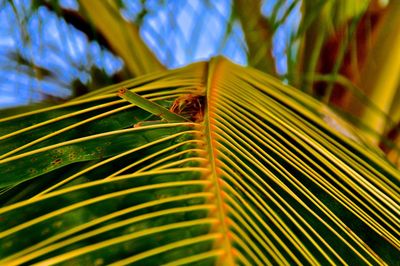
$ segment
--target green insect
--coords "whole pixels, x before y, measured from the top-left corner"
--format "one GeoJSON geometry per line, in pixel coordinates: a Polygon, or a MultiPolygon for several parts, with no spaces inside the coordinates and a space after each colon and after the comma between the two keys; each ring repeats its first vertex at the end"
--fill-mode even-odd
{"type": "MultiPolygon", "coordinates": [[[[148,121],[152,124],[162,122],[192,122],[180,115],[170,111],[162,106],[150,101],[147,99],[133,92],[132,92],[125,88],[121,88],[118,92],[118,96],[136,105],[142,109],[149,112],[153,115],[155,115],[161,118],[161,121],[148,121]]],[[[135,126],[143,125],[143,123],[139,123],[141,124],[135,126]]]]}

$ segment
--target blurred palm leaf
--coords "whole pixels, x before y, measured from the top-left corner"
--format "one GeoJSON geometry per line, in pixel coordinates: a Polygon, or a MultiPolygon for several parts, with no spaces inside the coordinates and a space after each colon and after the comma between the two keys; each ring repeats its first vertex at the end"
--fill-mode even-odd
{"type": "Polygon", "coordinates": [[[271,75],[276,75],[276,66],[274,58],[272,56],[272,40],[273,30],[269,20],[263,16],[260,11],[261,5],[261,1],[238,0],[234,2],[235,11],[238,15],[246,37],[246,43],[248,47],[248,61],[251,66],[271,75]]]}
{"type": "Polygon", "coordinates": [[[394,264],[400,254],[399,189],[400,173],[377,152],[362,141],[350,126],[340,120],[321,103],[259,71],[237,66],[222,58],[217,58],[208,63],[199,63],[180,69],[152,74],[111,86],[61,105],[1,119],[0,198],[3,206],[0,210],[0,262],[7,265],[32,264],[44,265],[65,264],[199,265],[328,264],[394,264]],[[139,108],[116,97],[116,92],[122,85],[166,107],[171,106],[174,99],[185,94],[203,98],[204,120],[185,123],[159,123],[131,128],[139,122],[157,119],[139,108]]]}
{"type": "Polygon", "coordinates": [[[139,31],[137,26],[124,20],[115,1],[96,1],[80,0],[79,3],[83,9],[83,13],[87,14],[94,27],[98,29],[105,37],[109,44],[115,51],[119,55],[124,59],[124,61],[132,76],[137,76],[155,71],[163,70],[164,68],[143,41],[139,35],[139,31]]]}
{"type": "Polygon", "coordinates": [[[383,113],[380,113],[366,105],[353,104],[348,107],[352,112],[360,116],[360,122],[366,125],[378,134],[369,136],[375,143],[379,143],[386,133],[392,129],[392,122],[400,120],[400,99],[399,95],[400,73],[400,30],[397,26],[400,22],[400,1],[391,1],[383,16],[382,22],[380,22],[378,34],[366,58],[366,62],[361,71],[357,84],[364,92],[368,97],[383,113]],[[388,120],[388,116],[392,121],[388,120]]]}

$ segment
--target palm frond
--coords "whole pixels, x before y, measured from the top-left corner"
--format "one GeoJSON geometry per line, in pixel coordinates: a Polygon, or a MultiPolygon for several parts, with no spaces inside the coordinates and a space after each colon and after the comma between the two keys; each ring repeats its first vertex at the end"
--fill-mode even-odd
{"type": "Polygon", "coordinates": [[[394,263],[399,255],[400,173],[380,154],[366,144],[349,125],[337,119],[327,107],[301,92],[288,87],[277,80],[256,70],[235,65],[222,58],[215,58],[209,63],[198,63],[184,68],[143,77],[106,88],[65,104],[0,120],[2,125],[0,173],[1,199],[3,206],[0,210],[0,263],[8,265],[33,264],[44,265],[59,264],[132,265],[183,265],[346,264],[360,265],[394,263]],[[179,95],[196,95],[205,99],[203,119],[195,122],[167,123],[159,121],[152,125],[132,126],[142,121],[155,119],[145,111],[116,97],[117,89],[123,86],[168,108],[179,95]]]}

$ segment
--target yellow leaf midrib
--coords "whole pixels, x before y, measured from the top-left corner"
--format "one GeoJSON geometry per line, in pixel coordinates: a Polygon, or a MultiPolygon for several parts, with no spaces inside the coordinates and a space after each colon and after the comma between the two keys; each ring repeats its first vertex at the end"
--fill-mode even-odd
{"type": "Polygon", "coordinates": [[[217,144],[216,135],[213,131],[213,127],[215,126],[215,118],[213,114],[215,111],[215,104],[217,96],[217,92],[216,79],[220,78],[219,76],[221,69],[221,58],[214,58],[209,62],[205,80],[207,102],[205,109],[204,121],[201,129],[204,133],[204,137],[206,145],[207,156],[210,172],[209,176],[207,177],[212,183],[211,189],[215,196],[216,211],[215,215],[219,222],[218,230],[222,235],[222,240],[218,243],[214,243],[214,248],[223,250],[224,254],[217,259],[217,265],[235,265],[235,260],[232,252],[233,250],[231,241],[229,237],[229,227],[227,223],[227,214],[225,210],[223,196],[223,191],[220,180],[220,173],[218,173],[218,151],[216,145],[217,144]]]}

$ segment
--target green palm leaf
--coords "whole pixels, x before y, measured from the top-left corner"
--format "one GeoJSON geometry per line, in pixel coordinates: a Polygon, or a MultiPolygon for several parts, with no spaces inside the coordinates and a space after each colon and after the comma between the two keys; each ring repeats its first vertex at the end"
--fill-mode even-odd
{"type": "Polygon", "coordinates": [[[256,70],[240,67],[219,57],[208,63],[199,63],[183,68],[145,76],[103,89],[62,105],[3,119],[1,129],[0,196],[3,206],[0,210],[0,262],[7,265],[31,264],[124,265],[200,265],[329,264],[350,264],[354,265],[395,263],[400,253],[399,187],[400,173],[375,150],[364,143],[348,125],[337,119],[324,105],[256,70]],[[202,106],[203,121],[178,123],[138,123],[159,118],[119,98],[115,95],[120,87],[126,87],[168,109],[178,96],[191,95],[205,98],[202,106]]]}

